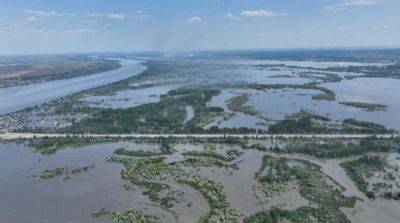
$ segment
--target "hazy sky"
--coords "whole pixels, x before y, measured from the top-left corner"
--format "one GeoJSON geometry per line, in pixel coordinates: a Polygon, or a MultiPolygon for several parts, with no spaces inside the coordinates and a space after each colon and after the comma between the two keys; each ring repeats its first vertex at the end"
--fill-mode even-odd
{"type": "Polygon", "coordinates": [[[43,53],[111,51],[228,49],[330,47],[400,46],[400,0],[0,0],[0,54],[43,53]]]}

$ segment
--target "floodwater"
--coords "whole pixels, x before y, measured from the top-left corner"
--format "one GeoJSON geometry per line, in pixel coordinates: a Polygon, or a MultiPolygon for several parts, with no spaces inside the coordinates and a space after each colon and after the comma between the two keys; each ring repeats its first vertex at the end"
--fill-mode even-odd
{"type": "Polygon", "coordinates": [[[37,105],[81,91],[115,82],[140,74],[148,68],[140,63],[142,62],[138,60],[118,59],[122,67],[115,70],[84,76],[40,83],[6,88],[0,89],[0,115],[18,111],[31,106],[37,105]]]}
{"type": "Polygon", "coordinates": [[[309,60],[305,61],[289,60],[268,60],[256,59],[248,60],[250,59],[247,59],[243,60],[239,60],[239,63],[245,64],[266,65],[277,65],[292,66],[306,68],[313,68],[322,69],[334,67],[338,67],[359,66],[377,66],[379,67],[384,66],[391,65],[394,63],[377,63],[355,62],[349,62],[327,61],[315,61],[309,60]]]}
{"type": "Polygon", "coordinates": [[[174,215],[160,208],[156,207],[144,196],[139,188],[132,191],[125,190],[123,185],[132,185],[121,178],[120,171],[124,168],[121,164],[105,162],[106,158],[110,156],[115,149],[124,146],[128,148],[152,148],[145,144],[113,143],[89,146],[77,149],[64,149],[51,156],[44,156],[34,152],[29,148],[23,145],[9,144],[0,144],[0,222],[24,222],[28,223],[47,222],[73,223],[86,222],[104,223],[111,221],[111,215],[104,216],[99,218],[92,218],[91,214],[103,208],[111,212],[125,210],[131,208],[143,209],[147,213],[156,215],[166,222],[175,222],[174,215]],[[68,166],[72,168],[92,164],[96,167],[78,175],[72,175],[70,179],[64,180],[59,176],[45,181],[38,176],[44,169],[68,166]]]}
{"type": "MultiPolygon", "coordinates": [[[[346,75],[356,76],[361,74],[345,72],[329,72],[317,69],[342,66],[384,66],[390,63],[325,62],[305,61],[244,60],[239,59],[219,60],[204,60],[195,58],[190,60],[181,59],[164,61],[166,68],[160,74],[138,83],[131,83],[130,87],[136,87],[136,89],[117,91],[115,95],[90,96],[80,99],[88,102],[88,106],[106,108],[128,108],[150,103],[156,103],[160,100],[159,96],[173,89],[198,85],[217,84],[233,84],[229,88],[223,89],[220,95],[213,97],[208,106],[219,106],[224,108],[226,113],[225,117],[218,117],[203,127],[208,128],[216,125],[220,127],[244,127],[262,129],[266,130],[270,124],[283,119],[288,115],[305,109],[330,118],[335,121],[341,121],[347,118],[354,118],[359,120],[373,122],[384,125],[389,128],[400,129],[400,117],[397,113],[400,109],[400,103],[392,96],[400,94],[400,80],[388,78],[357,78],[350,80],[344,79],[346,75]],[[316,90],[298,89],[284,89],[259,91],[244,88],[245,84],[257,83],[262,84],[303,84],[315,81],[322,82],[317,78],[327,75],[327,73],[337,74],[343,78],[340,82],[332,83],[321,83],[320,85],[334,91],[336,95],[336,101],[321,101],[313,100],[312,96],[321,92],[316,90]],[[251,106],[260,113],[257,117],[238,112],[233,112],[226,108],[226,101],[233,96],[242,92],[249,92],[250,98],[245,106],[251,106]],[[364,102],[383,104],[389,106],[384,110],[370,111],[360,108],[351,107],[340,104],[341,101],[364,102]],[[313,77],[300,77],[299,73],[311,71],[313,77]],[[145,88],[139,88],[144,84],[156,84],[156,86],[145,88]],[[275,67],[259,67],[255,65],[282,65],[275,67]],[[235,84],[241,86],[236,89],[235,84]]],[[[52,100],[72,93],[101,85],[108,84],[138,74],[147,68],[138,61],[121,59],[122,68],[116,70],[82,77],[22,86],[0,89],[0,115],[52,100]]],[[[185,122],[189,122],[193,112],[187,107],[187,118],[185,122]]]]}
{"type": "Polygon", "coordinates": [[[191,120],[194,116],[194,110],[192,106],[186,106],[185,108],[186,112],[186,116],[184,121],[185,123],[191,120]]]}
{"type": "Polygon", "coordinates": [[[121,108],[125,108],[134,107],[145,104],[150,103],[156,103],[160,101],[160,95],[166,94],[171,90],[176,88],[176,86],[167,85],[165,86],[157,86],[132,90],[126,90],[117,92],[115,95],[97,96],[88,96],[82,100],[88,102],[90,107],[110,108],[114,109],[121,108]]]}
{"type": "MultiPolygon", "coordinates": [[[[141,209],[146,213],[159,217],[162,222],[170,223],[177,221],[172,213],[151,202],[146,196],[142,195],[142,190],[121,178],[120,172],[123,168],[122,164],[106,162],[116,148],[123,147],[132,150],[148,150],[155,151],[160,147],[156,144],[134,143],[127,142],[105,143],[77,148],[69,148],[61,150],[50,156],[46,156],[33,152],[32,149],[22,144],[0,144],[0,211],[0,222],[52,222],[69,223],[88,222],[103,223],[111,221],[111,214],[97,218],[92,218],[91,214],[103,208],[111,212],[121,211],[131,208],[141,209]],[[39,178],[41,171],[51,168],[62,167],[77,167],[95,164],[94,168],[79,175],[71,175],[71,179],[65,180],[61,176],[46,180],[39,178]],[[124,189],[125,184],[133,188],[129,190],[124,189]]],[[[265,204],[260,203],[253,192],[254,174],[260,168],[262,157],[266,152],[254,150],[244,150],[244,154],[233,161],[238,164],[238,170],[213,167],[201,167],[197,169],[197,173],[219,182],[223,185],[228,200],[232,208],[236,208],[246,216],[262,210],[267,210],[274,206],[279,206],[285,209],[292,210],[302,206],[313,205],[299,194],[297,185],[290,185],[286,191],[265,204]]],[[[266,153],[276,156],[307,160],[319,166],[324,173],[344,188],[344,195],[358,197],[363,200],[358,200],[354,209],[342,208],[343,213],[353,222],[398,222],[400,210],[400,202],[380,199],[371,200],[359,191],[340,165],[345,160],[331,159],[324,160],[301,154],[276,154],[268,152],[266,153]]],[[[194,222],[206,213],[209,208],[207,201],[199,192],[188,186],[172,183],[172,187],[184,192],[182,201],[175,204],[174,209],[180,217],[181,222],[194,222]]],[[[173,155],[167,156],[166,162],[178,161],[184,158],[179,154],[185,151],[202,150],[204,144],[177,144],[173,147],[178,151],[173,155]]],[[[242,150],[236,146],[220,144],[215,144],[218,153],[224,154],[231,149],[242,150]]]]}
{"type": "Polygon", "coordinates": [[[286,154],[281,156],[297,159],[301,159],[309,161],[321,167],[321,170],[328,176],[339,184],[344,187],[344,195],[349,196],[355,196],[362,199],[357,201],[354,209],[346,208],[341,209],[344,214],[353,222],[373,223],[380,222],[397,223],[400,216],[400,202],[393,200],[387,200],[380,198],[373,200],[369,199],[361,192],[357,188],[355,184],[348,176],[340,165],[343,160],[331,159],[324,160],[309,156],[300,154],[286,154]]]}
{"type": "Polygon", "coordinates": [[[232,83],[286,84],[303,84],[315,81],[320,85],[335,92],[337,101],[313,100],[311,96],[322,93],[318,90],[306,89],[272,89],[263,91],[259,90],[240,88],[231,88],[223,89],[219,95],[213,97],[208,106],[222,106],[228,114],[236,114],[228,117],[218,117],[204,127],[208,128],[216,125],[220,127],[244,127],[262,129],[266,129],[272,122],[284,119],[286,115],[292,114],[304,109],[330,118],[335,121],[341,121],[347,118],[353,118],[365,121],[373,122],[384,125],[388,128],[400,129],[400,117],[397,113],[400,109],[400,103],[392,97],[400,94],[400,80],[388,78],[356,78],[348,81],[344,76],[359,76],[359,73],[341,72],[329,72],[319,69],[342,66],[384,66],[390,63],[329,62],[300,61],[243,60],[233,60],[218,61],[221,65],[209,74],[210,68],[203,70],[204,76],[213,76],[217,79],[232,83]],[[249,93],[249,100],[244,106],[251,106],[260,113],[257,117],[231,111],[226,106],[226,100],[240,93],[249,93]],[[384,110],[370,111],[360,108],[351,107],[339,104],[343,101],[364,102],[383,104],[389,106],[384,110]],[[317,77],[324,77],[330,73],[340,76],[343,80],[333,83],[324,83],[317,77]],[[302,72],[312,72],[312,77],[299,77],[302,72]],[[282,65],[275,67],[257,67],[257,65],[282,65]]]}
{"type": "Polygon", "coordinates": [[[226,101],[235,96],[241,93],[250,91],[246,90],[230,89],[226,89],[221,91],[219,95],[213,97],[211,101],[208,104],[208,106],[213,106],[222,107],[226,113],[235,115],[230,116],[228,114],[228,118],[224,119],[223,117],[219,117],[210,123],[205,126],[205,128],[209,128],[213,126],[218,126],[222,128],[227,127],[245,127],[249,128],[268,129],[264,125],[264,120],[250,115],[245,114],[241,112],[235,112],[230,110],[226,105],[226,101]]]}
{"type": "Polygon", "coordinates": [[[222,184],[227,195],[227,198],[232,208],[238,209],[239,211],[247,216],[263,210],[263,208],[255,197],[252,192],[252,187],[254,183],[254,174],[257,172],[261,165],[262,153],[255,150],[252,150],[245,153],[237,159],[239,169],[237,170],[230,171],[223,168],[211,167],[212,168],[203,167],[200,172],[202,175],[221,183],[222,184]]]}
{"type": "Polygon", "coordinates": [[[369,112],[359,108],[354,108],[342,105],[337,105],[337,107],[341,107],[342,112],[335,112],[331,115],[340,118],[347,115],[356,118],[367,121],[376,122],[384,125],[390,128],[400,129],[400,116],[398,115],[400,110],[400,101],[395,97],[400,95],[400,80],[388,78],[357,78],[352,80],[346,80],[336,83],[332,83],[326,84],[326,87],[334,91],[337,96],[337,101],[356,101],[381,104],[388,106],[385,111],[379,111],[369,112]]]}
{"type": "MultiPolygon", "coordinates": [[[[300,89],[284,89],[260,91],[249,89],[226,89],[222,91],[220,95],[213,97],[209,105],[222,107],[227,111],[233,112],[226,108],[226,101],[230,98],[240,93],[249,93],[249,100],[244,106],[250,106],[259,111],[261,116],[275,121],[284,119],[286,115],[289,115],[298,112],[303,109],[311,111],[321,115],[326,116],[336,121],[341,121],[347,118],[353,118],[364,121],[373,122],[384,125],[388,128],[400,129],[400,116],[397,114],[400,109],[400,105],[399,101],[394,99],[393,95],[400,95],[400,80],[385,78],[358,78],[351,80],[346,80],[336,83],[327,83],[322,85],[335,92],[337,101],[313,100],[312,96],[321,92],[316,90],[300,89]],[[360,108],[351,107],[340,104],[341,101],[347,101],[383,104],[389,106],[384,110],[370,111],[360,108]]],[[[210,125],[218,125],[222,127],[253,127],[263,129],[260,125],[264,120],[237,112],[236,115],[227,120],[217,120],[210,125]]]]}

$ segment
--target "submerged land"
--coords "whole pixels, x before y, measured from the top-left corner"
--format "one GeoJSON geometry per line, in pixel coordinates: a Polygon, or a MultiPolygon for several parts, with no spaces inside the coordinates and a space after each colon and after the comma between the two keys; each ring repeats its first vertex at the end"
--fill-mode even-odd
{"type": "Polygon", "coordinates": [[[157,52],[142,54],[131,53],[72,55],[49,57],[0,58],[0,196],[1,222],[110,222],[114,223],[151,222],[397,222],[400,217],[400,176],[398,172],[400,161],[399,117],[400,103],[392,97],[400,92],[400,49],[376,49],[370,50],[232,51],[183,53],[172,56],[157,52]]]}
{"type": "MultiPolygon", "coordinates": [[[[25,208],[25,206],[16,206],[15,196],[28,193],[31,199],[41,198],[33,208],[27,214],[36,221],[46,220],[99,222],[288,222],[375,222],[380,219],[386,222],[396,222],[399,208],[399,176],[397,170],[400,158],[397,151],[400,140],[396,138],[365,137],[360,139],[286,138],[240,138],[236,137],[216,138],[164,138],[70,137],[4,139],[0,147],[1,165],[10,165],[18,159],[25,165],[13,164],[14,168],[1,171],[2,178],[7,176],[8,183],[2,182],[7,189],[0,205],[3,210],[25,208]],[[47,212],[36,209],[56,199],[63,199],[62,203],[48,207],[47,212]],[[14,183],[23,183],[27,186],[15,188],[14,183]],[[67,198],[60,198],[65,193],[74,195],[67,198]],[[55,188],[62,189],[63,193],[58,193],[55,188]],[[72,214],[78,209],[78,214],[72,214]],[[80,202],[84,197],[85,203],[80,202]]],[[[26,216],[9,213],[1,216],[1,220],[13,219],[19,221],[26,216]]]]}

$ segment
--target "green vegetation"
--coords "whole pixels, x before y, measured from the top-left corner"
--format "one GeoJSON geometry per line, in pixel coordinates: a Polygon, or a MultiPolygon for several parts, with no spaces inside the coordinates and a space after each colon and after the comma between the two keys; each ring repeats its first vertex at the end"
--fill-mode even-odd
{"type": "Polygon", "coordinates": [[[291,133],[313,133],[318,134],[325,133],[338,132],[339,130],[335,127],[331,127],[329,122],[332,121],[328,118],[302,109],[298,112],[294,113],[290,115],[285,115],[285,119],[272,125],[268,129],[268,133],[274,134],[291,133]]]}
{"type": "Polygon", "coordinates": [[[160,141],[161,141],[160,152],[149,151],[139,150],[128,150],[124,148],[119,148],[114,151],[114,154],[118,155],[122,155],[136,157],[147,157],[164,155],[168,155],[173,154],[173,149],[170,144],[167,138],[161,138],[160,141]]]}
{"type": "Polygon", "coordinates": [[[181,154],[187,156],[204,157],[208,157],[217,159],[223,161],[231,161],[232,157],[225,157],[225,156],[214,151],[187,151],[189,152],[184,152],[181,154]]]}
{"type": "Polygon", "coordinates": [[[132,150],[128,150],[124,148],[119,148],[114,151],[114,154],[119,155],[131,156],[136,157],[148,157],[162,155],[161,153],[151,151],[137,150],[138,151],[132,150]]]}
{"type": "Polygon", "coordinates": [[[50,179],[57,176],[63,175],[65,170],[64,168],[54,168],[52,169],[47,169],[43,171],[42,172],[40,177],[43,179],[50,179]]]}
{"type": "Polygon", "coordinates": [[[359,108],[366,109],[364,110],[368,111],[384,110],[388,107],[385,105],[372,103],[360,102],[338,102],[341,104],[348,106],[359,108]]]}
{"type": "Polygon", "coordinates": [[[343,131],[350,133],[368,133],[375,134],[392,133],[395,131],[386,129],[386,127],[382,125],[370,122],[361,121],[354,119],[345,119],[343,122],[343,131]]]}
{"type": "Polygon", "coordinates": [[[98,211],[91,214],[92,219],[93,218],[96,218],[104,216],[109,214],[110,212],[108,211],[104,208],[103,208],[98,211]]]}
{"type": "Polygon", "coordinates": [[[344,214],[330,208],[320,207],[322,208],[301,207],[293,211],[283,210],[278,208],[274,208],[269,211],[265,211],[259,212],[255,214],[244,219],[243,223],[270,223],[291,222],[295,223],[318,222],[345,223],[351,223],[344,214]]]}
{"type": "Polygon", "coordinates": [[[310,79],[315,80],[315,79],[320,80],[323,82],[339,82],[343,79],[340,76],[334,73],[316,72],[309,71],[307,72],[301,72],[297,74],[301,77],[310,79]]]}
{"type": "Polygon", "coordinates": [[[181,164],[188,166],[213,166],[229,168],[236,169],[238,168],[236,163],[232,163],[233,159],[234,160],[243,154],[243,151],[241,151],[234,149],[227,151],[227,154],[225,155],[215,152],[215,147],[210,145],[211,144],[208,144],[204,146],[204,150],[202,151],[191,151],[183,152],[182,155],[191,157],[183,161],[181,161],[181,164]]]}
{"type": "Polygon", "coordinates": [[[173,206],[173,201],[178,201],[181,196],[178,191],[173,190],[168,184],[163,183],[154,181],[154,178],[162,175],[163,174],[167,174],[176,167],[167,164],[163,162],[163,158],[159,157],[143,158],[138,159],[134,158],[128,158],[113,156],[110,161],[123,163],[126,168],[121,171],[122,178],[130,181],[134,184],[144,189],[143,194],[149,197],[149,199],[160,204],[165,207],[170,208],[173,206]]]}
{"type": "Polygon", "coordinates": [[[247,93],[242,93],[240,94],[235,96],[227,100],[227,107],[231,110],[237,112],[242,112],[245,114],[251,115],[254,116],[259,115],[259,112],[254,109],[253,107],[244,105],[248,102],[249,98],[249,94],[247,93]]]}
{"type": "Polygon", "coordinates": [[[236,158],[241,156],[244,152],[242,151],[240,151],[236,149],[230,149],[232,150],[228,150],[227,153],[228,157],[232,157],[234,158],[232,159],[233,158],[229,158],[233,160],[234,159],[236,158]]]}
{"type": "Polygon", "coordinates": [[[345,119],[340,126],[331,122],[329,118],[312,113],[307,111],[301,110],[301,111],[288,116],[283,120],[276,123],[268,127],[268,133],[275,134],[293,134],[297,133],[302,134],[310,133],[315,134],[341,133],[362,134],[380,134],[393,133],[395,130],[388,129],[384,126],[376,123],[360,121],[355,119],[345,119]]]}
{"type": "Polygon", "coordinates": [[[321,91],[324,93],[320,93],[312,96],[312,99],[316,100],[320,100],[335,101],[335,93],[332,91],[328,89],[321,87],[320,87],[317,89],[321,91]]]}
{"type": "Polygon", "coordinates": [[[322,92],[320,93],[312,96],[312,99],[317,100],[323,100],[334,101],[336,96],[334,92],[324,87],[322,87],[318,85],[320,83],[316,82],[309,82],[311,83],[299,84],[253,84],[249,85],[249,88],[252,88],[257,90],[274,89],[282,89],[289,88],[296,89],[300,89],[317,90],[322,92]]]}
{"type": "Polygon", "coordinates": [[[46,155],[50,155],[56,153],[59,149],[68,148],[66,147],[77,148],[82,147],[87,145],[110,141],[110,138],[104,137],[105,138],[97,137],[74,137],[70,136],[72,137],[50,137],[38,138],[30,139],[28,143],[30,147],[34,147],[34,150],[41,153],[46,155]]]}
{"type": "Polygon", "coordinates": [[[356,160],[346,162],[341,164],[346,171],[349,176],[356,184],[360,191],[362,191],[368,198],[374,199],[379,196],[387,199],[391,199],[400,200],[398,170],[400,166],[399,161],[399,155],[392,154],[384,157],[375,155],[376,156],[364,156],[356,160]]]}
{"type": "Polygon", "coordinates": [[[255,132],[257,129],[239,128],[222,128],[214,127],[210,129],[204,129],[200,127],[211,122],[213,118],[223,116],[224,112],[220,108],[212,107],[207,107],[207,103],[214,96],[220,93],[219,89],[211,88],[192,88],[190,89],[182,89],[172,90],[165,95],[162,95],[160,102],[146,104],[135,107],[124,109],[91,109],[93,113],[91,116],[62,130],[63,132],[76,133],[130,133],[134,132],[147,133],[244,133],[255,132]],[[185,122],[186,112],[185,106],[192,106],[194,111],[194,116],[190,121],[185,122]]]}
{"type": "Polygon", "coordinates": [[[139,210],[131,209],[121,212],[117,212],[113,213],[111,223],[161,223],[161,221],[156,218],[156,217],[148,215],[139,210]]]}
{"type": "Polygon", "coordinates": [[[295,143],[288,144],[285,148],[279,148],[279,151],[275,152],[300,153],[311,155],[321,158],[330,158],[347,157],[353,155],[360,155],[364,154],[368,152],[388,152],[395,149],[392,140],[381,140],[373,137],[371,138],[367,138],[361,139],[360,144],[344,144],[340,141],[336,141],[324,143],[313,141],[308,142],[306,141],[295,143]]]}
{"type": "Polygon", "coordinates": [[[43,170],[40,176],[43,179],[50,179],[59,176],[64,175],[64,178],[65,180],[70,178],[70,175],[78,175],[84,172],[90,171],[88,170],[96,167],[95,166],[94,164],[90,165],[87,165],[79,167],[71,168],[66,167],[64,168],[59,168],[61,167],[50,169],[43,170]]]}
{"type": "Polygon", "coordinates": [[[278,209],[267,212],[262,212],[250,217],[246,218],[245,222],[277,222],[272,219],[287,219],[296,222],[306,222],[312,218],[317,218],[319,222],[349,222],[344,214],[340,212],[340,207],[354,207],[356,201],[354,197],[345,197],[342,193],[342,188],[337,183],[333,181],[321,171],[319,166],[313,164],[307,161],[283,158],[276,158],[269,155],[264,155],[260,170],[256,173],[255,177],[266,196],[267,200],[278,194],[283,193],[286,189],[289,182],[293,182],[298,184],[300,193],[303,197],[312,202],[318,204],[319,208],[304,207],[294,211],[282,211],[278,209]]]}
{"type": "Polygon", "coordinates": [[[227,156],[224,155],[216,152],[215,149],[215,148],[208,144],[204,146],[204,151],[191,151],[183,152],[182,155],[189,156],[200,157],[213,158],[219,160],[223,162],[230,162],[232,161],[243,154],[243,151],[235,150],[234,149],[232,150],[227,151],[227,156]]]}
{"type": "Polygon", "coordinates": [[[286,159],[276,159],[269,155],[265,155],[262,160],[262,164],[258,172],[256,172],[255,177],[256,181],[261,185],[261,189],[265,195],[265,200],[261,200],[262,203],[265,203],[274,197],[274,196],[283,192],[286,190],[289,182],[295,180],[295,177],[288,171],[289,169],[286,159]]]}
{"type": "Polygon", "coordinates": [[[300,133],[298,134],[305,133],[311,133],[326,132],[326,128],[317,128],[313,127],[312,120],[308,117],[304,117],[297,120],[293,119],[286,119],[282,121],[272,125],[268,128],[268,132],[272,134],[285,133],[300,133]]]}
{"type": "Polygon", "coordinates": [[[358,77],[369,78],[373,77],[384,78],[392,78],[399,79],[400,77],[399,72],[400,74],[400,63],[397,62],[397,63],[384,66],[350,66],[336,67],[332,67],[325,70],[343,72],[358,73],[363,75],[355,76],[346,76],[347,79],[360,78],[358,77]]]}
{"type": "MultiPolygon", "coordinates": [[[[201,218],[198,222],[216,222],[236,220],[240,215],[237,210],[231,209],[227,200],[226,195],[221,184],[192,172],[188,166],[228,166],[233,159],[241,155],[243,152],[236,150],[228,150],[226,156],[216,153],[214,145],[206,144],[202,152],[198,151],[188,152],[184,155],[193,156],[197,158],[189,158],[179,162],[165,163],[163,157],[138,157],[133,158],[129,157],[113,156],[110,161],[123,163],[125,167],[121,173],[122,177],[130,181],[144,190],[143,194],[147,196],[154,202],[158,203],[164,208],[171,209],[175,202],[181,202],[183,194],[169,185],[169,181],[188,185],[199,191],[207,200],[211,208],[206,215],[201,218]]],[[[163,147],[169,147],[166,140],[163,147]]],[[[126,150],[120,150],[124,155],[126,150]]]]}
{"type": "Polygon", "coordinates": [[[209,212],[199,220],[199,223],[216,223],[228,221],[236,221],[236,219],[240,217],[240,213],[237,210],[229,208],[229,204],[226,197],[223,187],[221,184],[198,175],[194,175],[189,178],[182,177],[177,181],[180,183],[186,184],[201,192],[203,196],[207,199],[210,206],[211,207],[209,212]]]}
{"type": "Polygon", "coordinates": [[[161,140],[161,146],[160,150],[162,154],[171,154],[173,153],[173,149],[168,139],[167,139],[163,137],[159,140],[161,140]]]}

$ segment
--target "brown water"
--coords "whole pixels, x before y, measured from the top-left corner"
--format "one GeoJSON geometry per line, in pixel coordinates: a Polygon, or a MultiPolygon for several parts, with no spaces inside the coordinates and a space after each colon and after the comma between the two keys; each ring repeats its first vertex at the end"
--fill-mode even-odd
{"type": "Polygon", "coordinates": [[[166,222],[175,222],[174,218],[171,214],[159,208],[153,207],[150,201],[142,195],[140,190],[131,191],[125,190],[123,186],[130,183],[121,179],[120,172],[123,166],[119,164],[104,162],[107,157],[117,148],[128,144],[124,143],[103,144],[76,149],[65,149],[51,156],[45,156],[35,153],[25,146],[13,144],[8,145],[0,144],[0,211],[0,222],[23,222],[27,223],[50,222],[70,223],[87,222],[110,222],[111,215],[93,219],[90,214],[104,208],[111,212],[124,210],[130,208],[143,208],[145,212],[157,215],[166,222]],[[52,179],[44,180],[39,177],[32,177],[33,174],[39,176],[42,170],[50,168],[69,166],[76,167],[95,163],[95,168],[76,176],[71,176],[70,180],[64,180],[59,177],[52,179]]]}
{"type": "MultiPolygon", "coordinates": [[[[91,218],[91,214],[103,208],[111,212],[125,210],[131,208],[141,209],[146,213],[157,216],[164,222],[176,222],[174,215],[169,211],[164,210],[144,196],[141,189],[133,186],[133,190],[125,190],[123,185],[131,185],[130,182],[124,181],[119,174],[123,166],[120,164],[105,162],[115,149],[121,147],[132,149],[156,150],[159,145],[151,144],[138,144],[126,142],[119,143],[109,143],[87,146],[77,149],[64,149],[51,156],[45,156],[33,152],[28,146],[13,144],[0,144],[0,211],[0,222],[62,222],[68,223],[89,222],[101,223],[110,221],[111,215],[104,216],[99,218],[91,218]],[[61,176],[46,180],[33,176],[39,176],[42,170],[57,167],[75,167],[95,164],[95,168],[79,175],[73,176],[68,180],[63,180],[61,176]]],[[[275,197],[265,204],[261,204],[253,192],[254,174],[260,167],[262,158],[265,152],[254,150],[243,150],[246,152],[234,161],[239,166],[238,170],[213,167],[202,167],[198,169],[198,173],[221,183],[224,187],[229,204],[245,215],[249,215],[262,210],[267,210],[273,206],[277,206],[290,210],[307,205],[312,205],[300,195],[296,185],[289,185],[285,192],[275,197]]],[[[324,160],[300,154],[288,154],[278,156],[307,160],[320,166],[322,171],[343,187],[345,196],[358,196],[364,201],[357,201],[355,209],[342,208],[342,210],[352,222],[397,222],[400,217],[400,202],[380,199],[370,200],[365,197],[346,174],[340,165],[343,160],[333,159],[324,160]]],[[[172,208],[179,216],[181,222],[194,222],[209,210],[209,206],[206,200],[199,192],[188,186],[172,183],[173,188],[183,192],[183,199],[172,208]]],[[[167,157],[167,163],[185,158],[179,152],[193,150],[203,150],[203,144],[178,144],[173,147],[178,151],[173,155],[167,157]]],[[[230,149],[241,149],[236,146],[216,144],[216,152],[223,154],[230,149]]],[[[274,144],[265,140],[265,144],[274,144]]]]}

